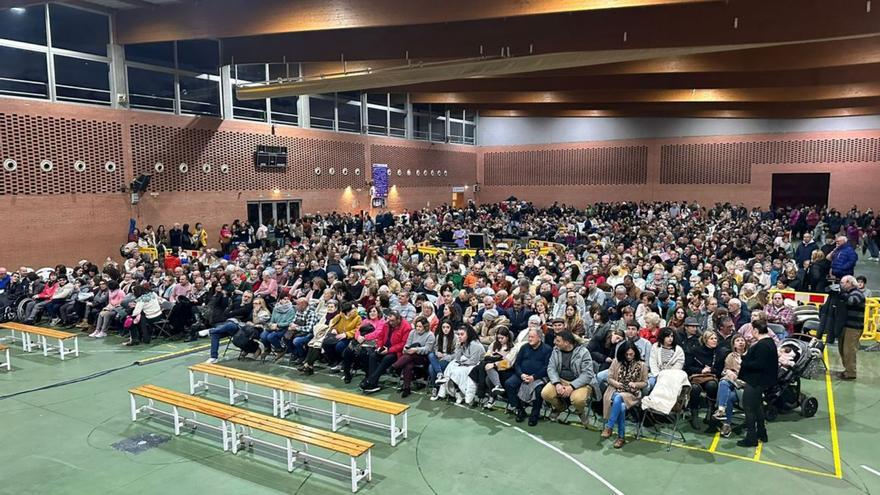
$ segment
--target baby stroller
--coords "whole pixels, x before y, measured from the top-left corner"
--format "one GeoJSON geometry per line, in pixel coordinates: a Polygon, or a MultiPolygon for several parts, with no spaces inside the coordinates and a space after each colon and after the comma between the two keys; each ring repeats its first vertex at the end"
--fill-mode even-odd
{"type": "Polygon", "coordinates": [[[809,379],[825,371],[825,367],[822,357],[825,344],[820,340],[812,336],[804,334],[793,334],[781,342],[780,351],[791,353],[792,361],[791,366],[780,366],[777,384],[765,391],[765,415],[768,420],[774,420],[780,412],[788,412],[800,407],[800,414],[807,418],[814,416],[818,409],[818,398],[807,395],[801,391],[801,378],[809,379]]]}

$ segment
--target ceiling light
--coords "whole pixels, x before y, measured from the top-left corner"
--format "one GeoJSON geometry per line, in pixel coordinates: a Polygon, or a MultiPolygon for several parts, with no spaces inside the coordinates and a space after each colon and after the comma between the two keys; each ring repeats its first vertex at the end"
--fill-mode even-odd
{"type": "Polygon", "coordinates": [[[13,7],[9,10],[13,13],[21,15],[26,13],[26,9],[22,7],[13,7]]]}

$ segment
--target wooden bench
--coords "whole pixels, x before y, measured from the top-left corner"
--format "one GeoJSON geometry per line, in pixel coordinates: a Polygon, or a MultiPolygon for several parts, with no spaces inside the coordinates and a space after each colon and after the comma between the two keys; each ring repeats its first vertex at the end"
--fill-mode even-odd
{"type": "Polygon", "coordinates": [[[181,426],[191,424],[221,431],[223,450],[236,454],[241,446],[258,444],[280,450],[286,454],[288,472],[292,472],[298,458],[305,464],[314,460],[343,469],[350,475],[352,491],[357,492],[359,482],[366,478],[370,482],[372,473],[371,454],[372,443],[302,425],[278,418],[245,410],[236,407],[152,385],[144,385],[129,390],[132,421],[136,421],[139,412],[157,413],[171,417],[174,422],[175,435],[179,435],[181,426]],[[343,454],[349,456],[349,462],[345,464],[307,452],[311,446],[336,454],[343,454]],[[279,444],[253,436],[253,429],[282,438],[285,443],[279,444]],[[198,419],[198,414],[210,416],[221,421],[219,426],[206,423],[198,419]],[[193,412],[193,419],[181,417],[180,408],[193,412]],[[171,411],[162,410],[156,407],[156,401],[171,406],[171,411]],[[136,396],[147,398],[147,404],[137,407],[136,396]],[[304,445],[302,449],[294,448],[294,442],[304,445]],[[357,462],[360,457],[366,458],[362,466],[357,462]],[[236,433],[236,424],[242,431],[236,433]]]}
{"type": "Polygon", "coordinates": [[[284,418],[290,411],[297,412],[301,410],[329,415],[331,420],[331,430],[336,433],[341,425],[361,424],[390,431],[390,445],[395,446],[400,438],[408,438],[408,405],[396,403],[352,393],[340,391],[272,376],[211,364],[204,363],[189,367],[190,391],[193,395],[201,390],[208,391],[210,387],[227,389],[229,405],[235,404],[238,398],[248,399],[251,395],[263,398],[272,402],[274,416],[284,418]],[[351,412],[352,407],[389,416],[389,423],[382,423],[353,416],[351,412]],[[299,396],[305,396],[330,402],[330,410],[299,404],[299,396]],[[258,394],[248,389],[250,385],[260,386],[271,390],[272,396],[258,394]],[[227,385],[208,382],[211,375],[226,379],[227,385]],[[202,379],[197,381],[195,377],[195,373],[202,374],[202,379]],[[236,382],[241,382],[243,388],[237,388],[236,382]],[[345,406],[344,414],[339,409],[340,405],[345,406]]]}
{"type": "Polygon", "coordinates": [[[0,327],[13,331],[13,337],[16,330],[22,334],[22,346],[25,352],[32,352],[36,346],[42,348],[44,356],[48,356],[49,351],[53,349],[58,349],[60,357],[63,361],[68,354],[79,355],[78,338],[78,334],[67,332],[14,322],[8,322],[4,323],[0,323],[0,327]],[[73,341],[73,349],[65,349],[65,342],[72,339],[73,341]],[[57,346],[49,346],[48,339],[56,339],[58,343],[57,346]]]}
{"type": "Polygon", "coordinates": [[[10,351],[9,347],[3,344],[0,344],[0,352],[3,352],[5,355],[5,362],[0,363],[0,367],[5,367],[8,371],[12,371],[11,364],[10,355],[10,351]]]}

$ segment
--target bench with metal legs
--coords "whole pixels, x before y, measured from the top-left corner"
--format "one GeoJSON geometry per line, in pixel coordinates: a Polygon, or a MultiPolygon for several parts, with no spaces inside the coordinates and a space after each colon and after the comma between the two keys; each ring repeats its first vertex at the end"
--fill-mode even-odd
{"type": "Polygon", "coordinates": [[[5,356],[5,360],[0,364],[0,368],[5,367],[7,371],[11,371],[12,369],[11,367],[10,350],[8,346],[0,344],[0,352],[3,352],[5,356]]]}
{"type": "Polygon", "coordinates": [[[72,354],[75,356],[79,356],[78,336],[77,334],[41,327],[13,322],[8,322],[4,323],[0,323],[0,328],[5,328],[13,332],[18,331],[21,335],[22,346],[25,352],[32,352],[37,348],[41,348],[44,356],[48,356],[50,351],[57,350],[61,359],[64,360],[66,356],[72,354]],[[73,340],[73,348],[66,347],[64,343],[70,340],[73,340]],[[49,343],[52,339],[57,340],[57,345],[52,345],[49,343]]]}

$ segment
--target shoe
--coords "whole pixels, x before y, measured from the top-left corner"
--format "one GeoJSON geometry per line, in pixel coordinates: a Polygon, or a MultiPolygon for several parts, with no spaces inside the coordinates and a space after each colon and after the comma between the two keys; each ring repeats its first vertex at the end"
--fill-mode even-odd
{"type": "Polygon", "coordinates": [[[585,411],[578,416],[581,423],[584,428],[588,428],[589,426],[589,416],[587,412],[585,411]]]}
{"type": "Polygon", "coordinates": [[[106,332],[100,332],[96,334],[93,336],[96,338],[104,338],[108,335],[107,334],[106,332]]]}
{"type": "Polygon", "coordinates": [[[538,418],[530,417],[528,421],[528,426],[533,427],[537,425],[538,423],[538,418]]]}
{"type": "Polygon", "coordinates": [[[711,416],[715,419],[722,421],[726,419],[726,412],[724,408],[718,408],[714,414],[711,416]]]}
{"type": "Polygon", "coordinates": [[[521,423],[525,420],[526,416],[526,413],[524,409],[517,409],[516,412],[516,419],[515,419],[517,423],[521,423]]]}
{"type": "Polygon", "coordinates": [[[767,443],[769,442],[766,431],[763,432],[758,434],[758,439],[763,443],[767,443]]]}
{"type": "Polygon", "coordinates": [[[431,401],[437,401],[439,397],[438,396],[438,389],[434,388],[435,389],[432,389],[431,397],[428,399],[431,401]]]}
{"type": "Polygon", "coordinates": [[[404,388],[401,392],[401,398],[405,398],[411,395],[411,390],[408,388],[404,388]]]}
{"type": "Polygon", "coordinates": [[[342,371],[343,367],[340,363],[329,368],[329,372],[332,373],[338,373],[342,371]]]}
{"type": "Polygon", "coordinates": [[[303,363],[304,363],[305,359],[300,357],[292,357],[290,361],[290,365],[293,366],[297,366],[303,363]]]}
{"type": "Polygon", "coordinates": [[[491,397],[490,397],[483,403],[483,408],[487,410],[492,410],[494,407],[495,403],[495,399],[491,397]]]}
{"type": "Polygon", "coordinates": [[[558,421],[560,417],[560,412],[553,410],[549,415],[549,420],[552,421],[558,421]]]}
{"type": "Polygon", "coordinates": [[[377,392],[381,390],[381,386],[375,385],[377,386],[369,386],[363,389],[364,394],[371,394],[377,392]]]}
{"type": "Polygon", "coordinates": [[[612,434],[612,429],[607,427],[605,427],[601,433],[601,435],[600,433],[601,438],[606,439],[610,438],[612,434]]]}
{"type": "Polygon", "coordinates": [[[263,353],[263,350],[262,346],[259,348],[253,353],[252,358],[252,359],[257,360],[259,360],[261,357],[263,353]]]}
{"type": "Polygon", "coordinates": [[[59,323],[61,323],[61,319],[59,318],[55,318],[51,320],[50,325],[53,326],[58,326],[59,323]]]}
{"type": "Polygon", "coordinates": [[[725,438],[729,438],[732,432],[732,428],[730,424],[726,423],[724,423],[721,428],[720,435],[725,438]]]}
{"type": "Polygon", "coordinates": [[[214,364],[219,360],[216,358],[210,358],[205,361],[205,364],[214,364]]]}
{"type": "Polygon", "coordinates": [[[492,393],[497,394],[503,394],[505,393],[505,389],[501,387],[494,387],[491,391],[492,393]]]}
{"type": "Polygon", "coordinates": [[[456,405],[460,405],[464,403],[465,399],[463,395],[459,392],[456,392],[455,398],[457,399],[455,401],[456,405]]]}
{"type": "Polygon", "coordinates": [[[852,381],[857,379],[855,378],[857,377],[848,375],[843,371],[841,371],[836,374],[837,378],[846,381],[852,381]]]}
{"type": "Polygon", "coordinates": [[[200,337],[207,337],[209,334],[210,329],[205,329],[200,331],[196,334],[200,337]]]}
{"type": "Polygon", "coordinates": [[[310,376],[314,374],[314,368],[309,366],[303,366],[301,370],[304,375],[310,376]]]}
{"type": "Polygon", "coordinates": [[[736,444],[737,446],[742,447],[755,447],[759,444],[757,440],[750,440],[746,438],[743,439],[739,440],[736,444]]]}
{"type": "Polygon", "coordinates": [[[698,411],[691,411],[690,423],[693,429],[698,430],[702,429],[701,428],[702,422],[698,411]]]}
{"type": "Polygon", "coordinates": [[[131,341],[131,340],[121,344],[124,346],[130,347],[132,346],[136,346],[140,344],[140,342],[136,341],[131,341]]]}
{"type": "Polygon", "coordinates": [[[286,352],[287,351],[282,350],[280,351],[276,351],[274,356],[273,363],[278,363],[285,356],[286,352]]]}
{"type": "Polygon", "coordinates": [[[618,449],[622,448],[625,445],[626,441],[624,438],[617,438],[613,444],[613,448],[618,449]]]}
{"type": "Polygon", "coordinates": [[[345,373],[342,378],[343,378],[344,383],[349,384],[351,383],[352,379],[352,377],[350,373],[345,373]]]}
{"type": "Polygon", "coordinates": [[[436,378],[435,380],[435,384],[444,384],[448,382],[448,377],[444,376],[443,373],[439,373],[436,378]]]}
{"type": "Polygon", "coordinates": [[[90,326],[89,324],[86,320],[82,320],[76,324],[75,327],[78,328],[87,328],[90,326]]]}
{"type": "Polygon", "coordinates": [[[94,331],[87,336],[91,338],[96,338],[99,332],[96,330],[94,331]]]}

